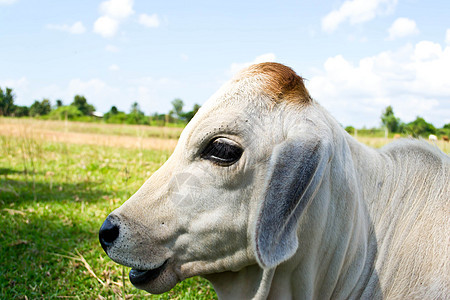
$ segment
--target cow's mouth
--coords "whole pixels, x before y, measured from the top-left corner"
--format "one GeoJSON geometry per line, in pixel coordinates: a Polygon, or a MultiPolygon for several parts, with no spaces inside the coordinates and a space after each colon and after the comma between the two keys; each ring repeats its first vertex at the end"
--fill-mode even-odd
{"type": "Polygon", "coordinates": [[[159,275],[163,272],[167,265],[168,260],[167,260],[159,267],[154,269],[148,270],[144,270],[132,269],[129,273],[129,277],[132,284],[137,286],[141,286],[147,284],[152,281],[159,277],[159,275]]]}

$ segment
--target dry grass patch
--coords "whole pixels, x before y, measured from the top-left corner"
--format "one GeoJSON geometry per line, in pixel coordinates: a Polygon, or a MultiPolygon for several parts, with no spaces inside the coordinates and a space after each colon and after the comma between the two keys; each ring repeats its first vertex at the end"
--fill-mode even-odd
{"type": "Polygon", "coordinates": [[[166,139],[178,139],[183,129],[182,127],[164,127],[140,125],[117,124],[95,123],[79,122],[69,121],[43,120],[28,118],[0,118],[0,124],[23,125],[30,125],[37,129],[65,132],[88,133],[111,135],[145,137],[150,137],[166,139]]]}
{"type": "MultiPolygon", "coordinates": [[[[356,139],[360,142],[374,148],[380,148],[395,140],[395,139],[390,138],[370,137],[362,137],[358,136],[356,139]]],[[[424,139],[424,141],[426,141],[431,144],[436,146],[442,151],[445,153],[449,154],[450,152],[450,143],[442,140],[434,141],[429,141],[424,139]]]]}
{"type": "MultiPolygon", "coordinates": [[[[173,151],[177,143],[177,139],[171,139],[155,137],[146,137],[144,134],[138,135],[140,129],[142,133],[146,132],[141,127],[131,126],[131,129],[137,129],[137,136],[125,135],[126,131],[124,129],[122,135],[117,135],[102,133],[89,133],[87,129],[83,132],[73,132],[74,128],[78,128],[78,131],[84,131],[79,129],[84,127],[67,127],[67,130],[61,130],[60,124],[65,122],[49,121],[41,121],[10,119],[0,119],[0,135],[14,137],[21,137],[26,136],[35,139],[40,139],[51,142],[94,145],[113,147],[121,147],[133,149],[149,149],[173,151]]],[[[105,133],[111,126],[107,124],[97,124],[89,128],[102,128],[105,133]]],[[[165,130],[173,130],[168,128],[165,130]]],[[[177,127],[175,130],[179,130],[177,127]]]]}

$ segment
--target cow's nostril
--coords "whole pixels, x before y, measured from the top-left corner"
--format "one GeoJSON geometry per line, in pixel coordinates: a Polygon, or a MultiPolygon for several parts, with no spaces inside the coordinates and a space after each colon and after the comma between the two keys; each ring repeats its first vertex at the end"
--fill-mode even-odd
{"type": "Polygon", "coordinates": [[[109,216],[104,222],[101,227],[99,233],[99,239],[102,246],[106,253],[108,247],[116,240],[119,235],[119,227],[111,222],[109,216]]]}

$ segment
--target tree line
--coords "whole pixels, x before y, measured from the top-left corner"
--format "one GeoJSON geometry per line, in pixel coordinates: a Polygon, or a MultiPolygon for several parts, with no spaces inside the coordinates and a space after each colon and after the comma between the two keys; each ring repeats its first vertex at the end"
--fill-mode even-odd
{"type": "MultiPolygon", "coordinates": [[[[427,122],[423,117],[417,116],[415,120],[409,123],[405,123],[395,116],[392,106],[387,106],[383,111],[380,117],[382,126],[391,134],[401,134],[416,137],[427,137],[430,135],[435,135],[440,138],[448,138],[450,135],[450,123],[446,124],[441,128],[437,128],[432,124],[427,122]]],[[[351,125],[345,128],[350,134],[354,134],[355,130],[351,125]]]]}
{"type": "Polygon", "coordinates": [[[178,124],[183,125],[190,121],[195,114],[199,109],[201,105],[195,104],[192,110],[184,112],[184,102],[180,99],[174,99],[171,103],[173,107],[167,114],[161,114],[155,113],[149,116],[146,116],[137,102],[133,103],[128,113],[118,110],[117,106],[112,106],[110,110],[104,115],[97,114],[94,106],[88,103],[87,99],[81,95],[75,95],[72,102],[68,105],[64,105],[61,99],[57,99],[54,106],[49,99],[37,100],[29,107],[14,104],[15,96],[12,89],[7,87],[3,90],[0,86],[0,116],[23,117],[39,117],[43,119],[65,120],[92,121],[101,118],[107,123],[128,124],[155,125],[164,126],[168,124],[178,124]]]}
{"type": "MultiPolygon", "coordinates": [[[[48,119],[91,121],[99,117],[95,112],[95,107],[87,102],[87,99],[81,95],[75,95],[73,100],[69,105],[65,105],[59,98],[53,106],[49,99],[37,100],[29,107],[15,105],[13,90],[7,87],[3,90],[0,86],[0,116],[7,116],[22,117],[27,116],[48,119]]],[[[149,116],[146,116],[137,102],[133,103],[128,114],[118,110],[116,106],[112,106],[110,110],[102,116],[103,121],[107,123],[153,125],[164,126],[170,124],[176,124],[183,125],[190,121],[199,109],[201,105],[195,104],[191,111],[184,112],[184,102],[178,98],[171,101],[172,108],[167,114],[161,114],[155,113],[149,116]]],[[[427,137],[431,134],[441,137],[450,136],[450,123],[446,124],[441,128],[436,128],[433,124],[426,122],[424,118],[417,116],[416,120],[409,123],[405,123],[395,116],[392,106],[387,106],[380,116],[382,128],[362,129],[357,131],[369,135],[374,135],[378,132],[384,132],[383,127],[391,134],[402,134],[417,137],[427,137]]],[[[355,134],[355,129],[352,125],[345,128],[350,134],[355,134]]]]}

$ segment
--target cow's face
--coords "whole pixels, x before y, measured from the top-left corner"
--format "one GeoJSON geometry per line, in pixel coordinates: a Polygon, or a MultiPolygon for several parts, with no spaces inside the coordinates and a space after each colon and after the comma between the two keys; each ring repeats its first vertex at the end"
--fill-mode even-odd
{"type": "Polygon", "coordinates": [[[280,136],[281,131],[268,135],[263,132],[263,128],[270,128],[270,124],[262,124],[264,118],[260,118],[261,112],[249,107],[247,99],[233,99],[223,94],[217,96],[204,106],[184,131],[172,156],[134,195],[119,208],[112,212],[103,225],[102,238],[105,251],[114,261],[133,268],[130,274],[131,282],[136,286],[153,293],[160,293],[171,289],[177,282],[193,275],[215,273],[230,270],[238,270],[247,265],[256,263],[253,253],[248,225],[256,205],[253,199],[258,197],[259,191],[254,186],[261,186],[269,151],[263,145],[269,142],[264,137],[280,136]]]}
{"type": "Polygon", "coordinates": [[[247,79],[232,82],[224,87],[205,104],[184,131],[172,156],[130,199],[108,216],[100,231],[100,240],[109,257],[118,263],[131,267],[130,280],[135,286],[153,293],[161,293],[169,290],[178,282],[188,277],[230,271],[237,271],[248,265],[263,263],[255,248],[259,247],[255,237],[258,224],[265,220],[258,220],[262,199],[268,198],[266,187],[271,181],[267,174],[270,170],[278,172],[270,163],[274,147],[286,139],[286,134],[294,124],[294,118],[283,115],[290,112],[281,104],[275,105],[272,96],[262,90],[260,81],[247,79]]]}

